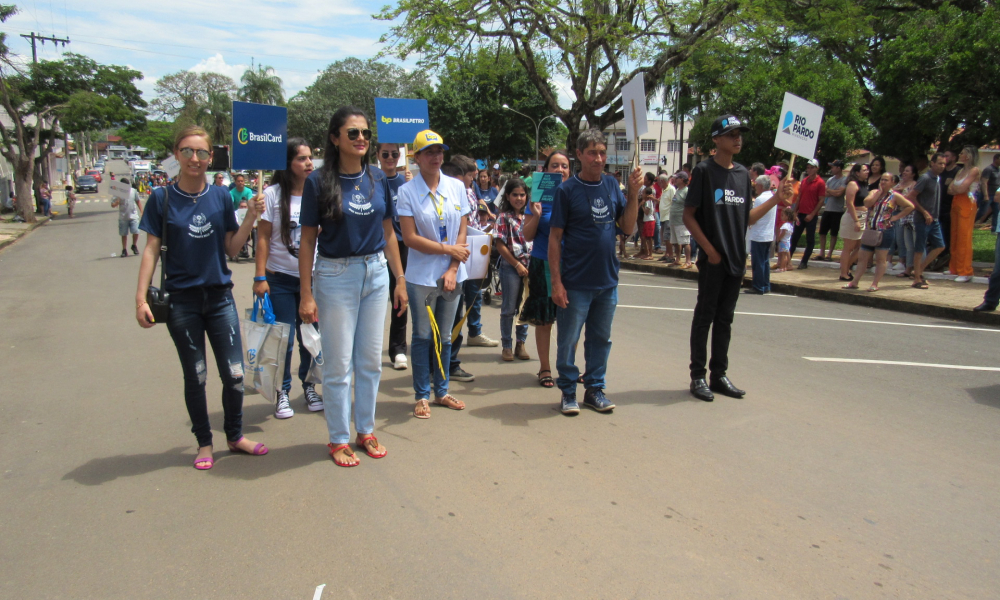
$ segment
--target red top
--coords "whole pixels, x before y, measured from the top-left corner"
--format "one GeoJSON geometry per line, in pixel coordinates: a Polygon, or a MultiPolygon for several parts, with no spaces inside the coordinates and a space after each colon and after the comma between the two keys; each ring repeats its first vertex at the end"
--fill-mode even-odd
{"type": "Polygon", "coordinates": [[[826,184],[822,178],[817,175],[812,178],[808,177],[801,182],[799,196],[799,204],[796,212],[802,214],[808,214],[813,212],[819,203],[826,195],[826,184]]]}

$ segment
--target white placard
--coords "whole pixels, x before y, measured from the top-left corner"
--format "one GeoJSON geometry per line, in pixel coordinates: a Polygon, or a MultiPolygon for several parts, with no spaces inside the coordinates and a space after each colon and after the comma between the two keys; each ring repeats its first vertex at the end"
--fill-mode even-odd
{"type": "Polygon", "coordinates": [[[110,190],[113,197],[122,200],[127,200],[130,196],[132,189],[130,185],[117,180],[109,182],[110,190]]]}
{"type": "Polygon", "coordinates": [[[648,127],[646,109],[646,101],[643,74],[640,73],[622,87],[622,96],[625,118],[626,138],[631,141],[648,132],[648,127]]]}
{"type": "Polygon", "coordinates": [[[175,178],[179,173],[180,167],[179,163],[175,157],[171,156],[162,161],[161,165],[163,169],[168,175],[171,178],[175,178]]]}
{"type": "Polygon", "coordinates": [[[798,156],[812,159],[814,157],[824,111],[823,107],[786,92],[779,117],[779,121],[774,146],[798,156]]]}
{"type": "Polygon", "coordinates": [[[655,152],[640,152],[640,163],[643,165],[653,165],[658,164],[659,159],[659,155],[655,152]]]}

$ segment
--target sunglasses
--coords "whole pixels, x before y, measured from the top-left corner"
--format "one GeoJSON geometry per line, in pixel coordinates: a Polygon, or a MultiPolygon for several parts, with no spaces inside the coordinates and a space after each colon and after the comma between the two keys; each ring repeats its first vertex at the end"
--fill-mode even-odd
{"type": "Polygon", "coordinates": [[[389,159],[390,157],[394,159],[398,158],[400,154],[398,151],[388,152],[390,151],[385,151],[381,153],[381,157],[384,159],[389,159]]]}
{"type": "Polygon", "coordinates": [[[211,156],[211,152],[208,150],[200,149],[196,150],[191,148],[181,148],[180,153],[185,159],[190,159],[197,154],[198,160],[207,160],[211,156]]]}
{"type": "Polygon", "coordinates": [[[349,128],[347,131],[347,135],[349,140],[353,141],[358,139],[359,135],[363,136],[366,141],[370,140],[372,136],[372,131],[368,128],[363,129],[353,128],[349,128]]]}

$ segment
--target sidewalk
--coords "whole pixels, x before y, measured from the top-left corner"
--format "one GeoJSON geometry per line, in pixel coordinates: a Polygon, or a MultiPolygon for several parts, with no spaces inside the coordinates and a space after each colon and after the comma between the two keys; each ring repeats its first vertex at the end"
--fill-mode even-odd
{"type": "MultiPolygon", "coordinates": [[[[952,320],[958,320],[996,326],[1000,326],[1000,311],[988,313],[977,313],[970,310],[982,302],[989,270],[983,264],[976,263],[976,276],[971,283],[955,283],[952,276],[929,272],[925,273],[930,288],[925,290],[911,288],[912,279],[896,277],[895,273],[887,272],[880,283],[878,292],[871,293],[867,291],[874,278],[872,270],[865,274],[860,290],[845,290],[841,288],[846,282],[839,281],[839,263],[810,261],[808,270],[796,270],[799,260],[792,259],[793,270],[781,273],[771,273],[771,292],[857,305],[952,320]]],[[[621,262],[623,269],[652,273],[697,281],[697,266],[687,270],[670,267],[658,261],[627,259],[621,262]]],[[[745,280],[747,287],[751,279],[748,259],[745,280]]]]}
{"type": "Polygon", "coordinates": [[[44,217],[36,214],[37,222],[32,224],[26,223],[16,223],[11,221],[13,214],[7,214],[0,221],[0,250],[12,244],[22,236],[48,221],[50,217],[44,217]]]}

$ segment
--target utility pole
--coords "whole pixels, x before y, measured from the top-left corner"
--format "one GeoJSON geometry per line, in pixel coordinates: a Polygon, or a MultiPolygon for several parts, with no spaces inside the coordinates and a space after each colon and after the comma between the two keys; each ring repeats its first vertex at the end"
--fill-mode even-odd
{"type": "Polygon", "coordinates": [[[62,39],[54,37],[48,37],[32,32],[29,35],[21,34],[21,38],[30,39],[32,48],[33,63],[37,63],[37,59],[36,40],[41,42],[43,46],[46,41],[50,41],[57,45],[61,43],[63,47],[71,41],[68,38],[62,39]]]}

